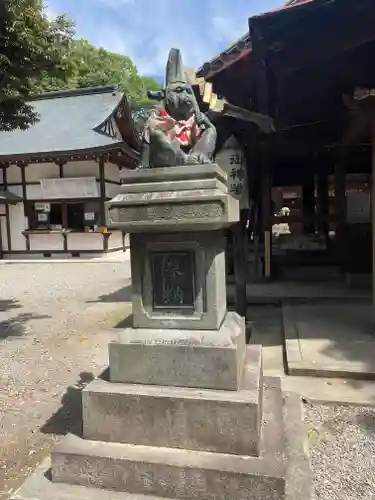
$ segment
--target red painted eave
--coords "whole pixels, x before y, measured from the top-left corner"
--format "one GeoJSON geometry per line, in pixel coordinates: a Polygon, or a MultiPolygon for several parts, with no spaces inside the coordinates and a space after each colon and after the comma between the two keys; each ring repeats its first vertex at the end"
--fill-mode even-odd
{"type": "Polygon", "coordinates": [[[301,1],[291,4],[287,4],[280,7],[267,12],[255,15],[250,18],[255,20],[261,18],[269,17],[273,15],[275,15],[281,12],[293,10],[305,5],[314,3],[314,0],[301,0],[301,1]]]}
{"type": "Polygon", "coordinates": [[[234,56],[234,57],[227,61],[224,61],[220,67],[219,68],[210,70],[205,77],[207,79],[213,78],[214,76],[238,62],[247,56],[251,54],[253,48],[249,47],[248,47],[234,56]]]}

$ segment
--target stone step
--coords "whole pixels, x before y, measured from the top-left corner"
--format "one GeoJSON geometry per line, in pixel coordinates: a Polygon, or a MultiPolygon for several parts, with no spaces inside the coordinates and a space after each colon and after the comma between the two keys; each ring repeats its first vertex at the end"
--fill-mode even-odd
{"type": "MultiPolygon", "coordinates": [[[[301,398],[293,394],[288,394],[283,401],[280,380],[276,378],[264,377],[264,406],[262,459],[263,465],[268,462],[267,475],[262,477],[258,472],[250,491],[246,486],[254,463],[260,459],[240,457],[241,461],[249,464],[241,478],[241,484],[236,480],[233,488],[226,478],[228,471],[216,472],[220,469],[215,458],[216,454],[208,453],[212,458],[209,463],[209,471],[213,470],[212,477],[207,474],[201,474],[193,458],[197,452],[187,453],[192,459],[185,475],[181,469],[173,470],[178,476],[174,490],[168,489],[168,485],[173,479],[168,472],[171,466],[167,466],[167,481],[160,476],[163,465],[158,469],[157,477],[149,474],[154,470],[138,471],[141,481],[136,483],[136,487],[141,486],[147,494],[114,491],[114,482],[120,473],[119,469],[122,463],[112,468],[112,461],[96,463],[91,461],[85,464],[81,474],[79,467],[82,457],[74,462],[79,466],[74,470],[67,470],[67,475],[76,473],[79,479],[73,479],[74,484],[51,482],[51,459],[46,459],[12,496],[10,500],[86,500],[161,500],[166,497],[172,500],[190,499],[211,500],[215,498],[227,498],[233,500],[248,500],[252,498],[259,500],[310,500],[314,498],[312,478],[307,449],[307,433],[303,423],[303,414],[301,398]],[[282,413],[281,406],[283,402],[284,412],[285,435],[283,431],[282,413]],[[151,479],[159,479],[155,486],[151,489],[151,479]],[[193,490],[188,490],[188,497],[184,492],[193,482],[193,490]],[[282,471],[282,460],[285,455],[285,466],[282,471]],[[157,488],[159,492],[157,496],[151,492],[157,488]],[[269,473],[275,461],[277,466],[269,473]],[[106,479],[102,483],[100,479],[103,474],[106,479]],[[111,483],[111,488],[105,489],[105,485],[111,483]],[[90,485],[80,487],[77,483],[90,485]],[[225,492],[226,482],[229,493],[225,492]],[[219,494],[214,493],[220,488],[219,494]],[[216,481],[217,473],[220,479],[216,481]],[[96,468],[99,468],[96,476],[96,468]]],[[[125,480],[128,476],[121,476],[118,487],[122,490],[126,487],[125,480]]],[[[137,473],[135,463],[131,473],[137,473]]],[[[233,464],[233,456],[229,455],[229,458],[233,464]]],[[[103,447],[108,445],[102,442],[103,447]]]]}
{"type": "Polygon", "coordinates": [[[286,470],[286,492],[288,500],[298,500],[302,499],[311,500],[315,497],[313,476],[310,461],[307,426],[304,422],[304,415],[303,404],[300,396],[294,393],[286,392],[284,395],[283,413],[285,429],[285,448],[284,453],[288,466],[286,470]]]}
{"type": "Polygon", "coordinates": [[[260,456],[265,457],[270,457],[281,462],[283,461],[284,437],[285,426],[283,420],[283,397],[280,377],[263,377],[263,397],[261,401],[262,406],[261,411],[262,416],[261,429],[260,456]]]}
{"type": "Polygon", "coordinates": [[[243,500],[251,498],[259,500],[284,499],[285,487],[283,464],[271,457],[259,458],[177,449],[82,440],[76,436],[68,435],[56,447],[52,454],[51,475],[53,483],[65,483],[137,494],[144,494],[184,500],[223,498],[243,500]]]}
{"type": "MultiPolygon", "coordinates": [[[[173,491],[167,489],[167,484],[174,479],[169,476],[166,483],[161,476],[160,492],[170,500],[186,499],[185,488],[193,482],[194,487],[187,499],[213,500],[212,498],[227,498],[231,500],[248,500],[252,498],[256,500],[310,500],[314,498],[311,472],[309,464],[307,448],[307,433],[304,427],[301,397],[288,394],[283,402],[280,379],[276,378],[264,377],[264,415],[262,427],[262,463],[268,462],[267,475],[262,483],[259,473],[249,495],[249,489],[243,489],[243,480],[247,481],[253,463],[260,459],[246,458],[248,466],[240,484],[236,481],[233,494],[229,481],[227,481],[230,494],[215,494],[215,488],[224,489],[225,476],[219,473],[220,483],[205,475],[201,475],[193,459],[186,474],[179,470],[177,486],[173,491]],[[270,472],[273,462],[277,463],[275,470],[278,474],[270,472]],[[285,435],[283,429],[282,415],[285,423],[285,435]],[[284,455],[286,459],[285,466],[282,471],[284,455]],[[274,489],[275,475],[278,488],[274,489]],[[281,408],[283,403],[284,416],[281,408]],[[279,476],[285,476],[285,481],[279,476]]],[[[118,478],[119,470],[117,465],[112,469],[111,459],[105,463],[105,468],[99,468],[99,481],[95,477],[96,467],[101,467],[92,461],[93,469],[88,469],[90,463],[86,464],[83,470],[83,483],[91,486],[78,486],[81,477],[79,466],[75,473],[79,479],[74,479],[74,484],[51,482],[51,462],[48,458],[37,469],[12,496],[10,500],[84,500],[162,500],[161,496],[156,496],[147,489],[147,495],[118,491],[112,487],[104,490],[104,483],[100,482],[100,475],[106,476],[105,484],[111,483],[110,478],[118,478]],[[93,474],[91,478],[85,474],[93,474]]],[[[141,485],[149,486],[152,476],[146,473],[142,477],[141,485]]],[[[208,453],[213,458],[210,462],[210,469],[218,470],[215,454],[208,453]]],[[[124,489],[124,475],[120,479],[120,488],[124,489]]],[[[158,480],[163,465],[158,470],[158,480]]],[[[190,456],[194,457],[196,452],[191,452],[190,456]]],[[[82,457],[75,463],[80,464],[82,457]]],[[[231,462],[234,456],[229,455],[231,462]]],[[[75,471],[69,470],[69,474],[75,471]]]]}
{"type": "Polygon", "coordinates": [[[95,488],[67,484],[53,483],[50,479],[50,469],[51,461],[49,457],[39,466],[31,476],[27,478],[22,487],[13,493],[11,500],[104,500],[165,500],[160,497],[140,494],[135,494],[95,488]]]}
{"type": "Polygon", "coordinates": [[[139,445],[181,448],[255,456],[259,454],[262,392],[261,367],[261,348],[257,346],[249,346],[246,351],[241,391],[220,391],[214,390],[113,383],[99,379],[94,380],[82,391],[83,413],[83,434],[85,439],[139,445]]]}

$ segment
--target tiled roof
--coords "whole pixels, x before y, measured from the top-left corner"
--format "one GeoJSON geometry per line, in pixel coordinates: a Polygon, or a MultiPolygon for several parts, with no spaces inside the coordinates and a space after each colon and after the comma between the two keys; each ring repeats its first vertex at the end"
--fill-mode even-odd
{"type": "Polygon", "coordinates": [[[252,19],[262,18],[267,16],[267,17],[280,12],[284,11],[288,11],[292,9],[297,8],[303,5],[312,3],[315,0],[290,0],[280,7],[267,12],[252,16],[251,20],[252,19]]]}
{"type": "Polygon", "coordinates": [[[227,49],[219,55],[215,57],[211,60],[203,64],[201,68],[199,68],[197,72],[197,76],[202,77],[208,78],[218,72],[228,67],[235,62],[249,54],[251,51],[251,42],[250,35],[247,33],[233,44],[227,49]]]}
{"type": "Polygon", "coordinates": [[[103,125],[114,112],[123,100],[127,101],[124,95],[113,86],[95,88],[81,89],[46,93],[36,98],[31,102],[39,116],[39,122],[25,130],[16,130],[0,133],[0,159],[7,157],[53,155],[60,153],[78,152],[88,150],[111,149],[125,144],[122,139],[106,132],[103,125]]]}

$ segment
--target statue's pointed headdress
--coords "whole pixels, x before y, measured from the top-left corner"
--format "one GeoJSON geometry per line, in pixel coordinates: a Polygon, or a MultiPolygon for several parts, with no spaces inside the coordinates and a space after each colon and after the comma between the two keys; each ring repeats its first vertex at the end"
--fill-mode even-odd
{"type": "Polygon", "coordinates": [[[184,68],[182,64],[182,59],[180,50],[173,47],[170,51],[167,64],[166,71],[166,87],[174,83],[187,83],[187,80],[184,68]]]}

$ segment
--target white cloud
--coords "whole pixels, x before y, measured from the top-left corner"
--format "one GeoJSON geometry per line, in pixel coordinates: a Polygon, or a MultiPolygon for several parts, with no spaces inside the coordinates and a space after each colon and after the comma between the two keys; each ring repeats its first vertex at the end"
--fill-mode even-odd
{"type": "Polygon", "coordinates": [[[107,50],[115,53],[126,54],[127,47],[124,38],[120,36],[118,32],[113,31],[110,26],[103,25],[98,35],[97,44],[103,47],[107,50]]]}
{"type": "Polygon", "coordinates": [[[229,37],[234,42],[239,38],[246,33],[247,27],[243,25],[243,20],[239,21],[237,17],[217,15],[212,17],[211,22],[212,27],[217,35],[219,40],[227,41],[229,37]]]}
{"type": "Polygon", "coordinates": [[[248,17],[254,12],[279,4],[281,0],[189,0],[184,5],[172,0],[48,0],[53,11],[67,11],[69,16],[76,21],[77,35],[86,38],[92,43],[102,46],[108,50],[128,55],[135,63],[141,74],[156,75],[164,75],[167,54],[171,47],[177,47],[181,49],[184,61],[187,66],[198,67],[224,50],[248,31],[248,17]]]}
{"type": "MultiPolygon", "coordinates": [[[[172,47],[180,48],[186,65],[197,67],[215,55],[247,31],[247,18],[242,15],[234,16],[229,14],[230,7],[225,0],[214,1],[210,0],[205,0],[205,9],[201,9],[200,16],[192,2],[190,7],[178,10],[172,8],[174,4],[169,0],[162,0],[158,3],[153,3],[137,0],[137,8],[132,7],[131,18],[127,23],[125,19],[129,10],[123,10],[124,22],[120,27],[98,25],[100,43],[109,50],[122,52],[133,58],[141,74],[163,74],[168,51],[172,47]]],[[[120,4],[125,4],[123,0],[117,3],[117,11],[120,4]]],[[[114,2],[117,0],[99,0],[103,2],[114,2]]]]}

